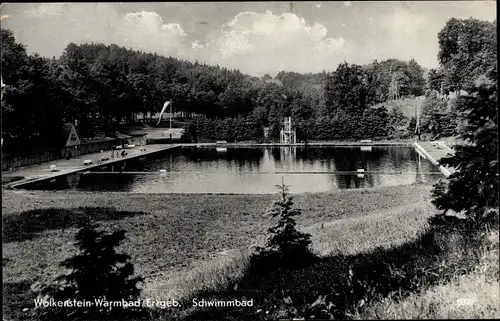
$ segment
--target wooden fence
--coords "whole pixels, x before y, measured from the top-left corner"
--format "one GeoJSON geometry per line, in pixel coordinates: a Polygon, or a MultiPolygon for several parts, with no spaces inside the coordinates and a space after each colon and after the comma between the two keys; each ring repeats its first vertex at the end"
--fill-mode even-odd
{"type": "Polygon", "coordinates": [[[116,139],[109,139],[105,139],[105,140],[85,142],[79,145],[75,149],[75,146],[67,147],[60,149],[55,149],[42,151],[30,155],[17,157],[10,157],[6,155],[2,155],[2,171],[16,170],[22,167],[26,167],[36,165],[61,159],[79,157],[77,156],[99,152],[102,150],[111,150],[114,144],[116,144],[116,139]]]}
{"type": "Polygon", "coordinates": [[[27,156],[17,157],[10,157],[3,155],[2,158],[2,171],[19,169],[20,167],[24,167],[42,163],[47,162],[53,161],[61,158],[59,153],[55,150],[48,150],[27,156]]]}

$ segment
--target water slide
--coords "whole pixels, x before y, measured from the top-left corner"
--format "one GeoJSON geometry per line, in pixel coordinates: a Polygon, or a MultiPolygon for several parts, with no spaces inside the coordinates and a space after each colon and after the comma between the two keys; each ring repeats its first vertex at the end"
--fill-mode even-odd
{"type": "Polygon", "coordinates": [[[171,104],[171,101],[166,101],[163,106],[163,107],[159,116],[159,119],[157,125],[159,125],[162,119],[162,117],[165,111],[169,104],[171,104]]]}

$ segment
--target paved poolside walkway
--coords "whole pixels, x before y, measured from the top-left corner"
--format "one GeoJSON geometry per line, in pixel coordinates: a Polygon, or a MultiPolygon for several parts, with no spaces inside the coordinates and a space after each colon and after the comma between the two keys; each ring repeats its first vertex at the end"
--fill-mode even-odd
{"type": "Polygon", "coordinates": [[[448,155],[453,155],[454,151],[453,149],[446,145],[446,143],[442,141],[435,141],[431,142],[427,141],[419,141],[415,143],[417,150],[419,147],[424,150],[431,162],[438,166],[441,166],[440,170],[448,177],[450,175],[455,172],[454,168],[448,166],[444,166],[440,164],[440,160],[444,157],[448,155]]]}
{"type": "Polygon", "coordinates": [[[2,172],[2,176],[7,177],[25,177],[21,180],[18,180],[7,184],[4,186],[9,186],[21,184],[30,181],[47,178],[55,177],[86,169],[96,168],[105,164],[110,164],[133,158],[158,152],[164,150],[175,148],[181,146],[177,144],[169,144],[167,145],[157,145],[137,146],[126,150],[128,154],[125,157],[117,156],[116,153],[120,154],[122,151],[115,151],[115,159],[111,159],[111,151],[82,155],[68,160],[64,159],[43,163],[39,165],[34,165],[27,167],[23,167],[19,170],[7,171],[2,172]],[[108,156],[111,160],[98,163],[98,162],[101,156],[108,156]],[[57,172],[52,172],[49,167],[54,164],[58,170],[57,172]],[[84,165],[84,160],[92,160],[92,165],[84,165]]]}

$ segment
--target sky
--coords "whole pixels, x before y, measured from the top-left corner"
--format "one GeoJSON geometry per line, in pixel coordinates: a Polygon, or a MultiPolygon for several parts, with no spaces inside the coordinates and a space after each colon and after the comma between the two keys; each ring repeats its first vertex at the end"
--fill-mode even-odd
{"type": "Polygon", "coordinates": [[[28,53],[38,53],[43,56],[60,57],[68,43],[83,43],[94,42],[124,46],[130,48],[178,58],[235,68],[252,75],[261,76],[267,73],[273,76],[282,70],[305,73],[335,70],[339,63],[346,61],[350,63],[365,64],[375,59],[382,60],[390,58],[405,60],[414,59],[426,68],[436,68],[438,48],[437,35],[451,17],[465,19],[471,17],[482,20],[493,21],[496,17],[496,3],[491,1],[356,1],[312,2],[187,2],[83,3],[5,3],[0,6],[1,27],[12,30],[17,41],[26,45],[28,53]]]}

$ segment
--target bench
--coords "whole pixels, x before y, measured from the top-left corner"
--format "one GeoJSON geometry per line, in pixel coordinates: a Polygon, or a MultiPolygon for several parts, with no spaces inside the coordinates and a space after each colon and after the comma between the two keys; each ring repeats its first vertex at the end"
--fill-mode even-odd
{"type": "Polygon", "coordinates": [[[441,149],[440,142],[430,142],[430,145],[438,149],[441,149]]]}

